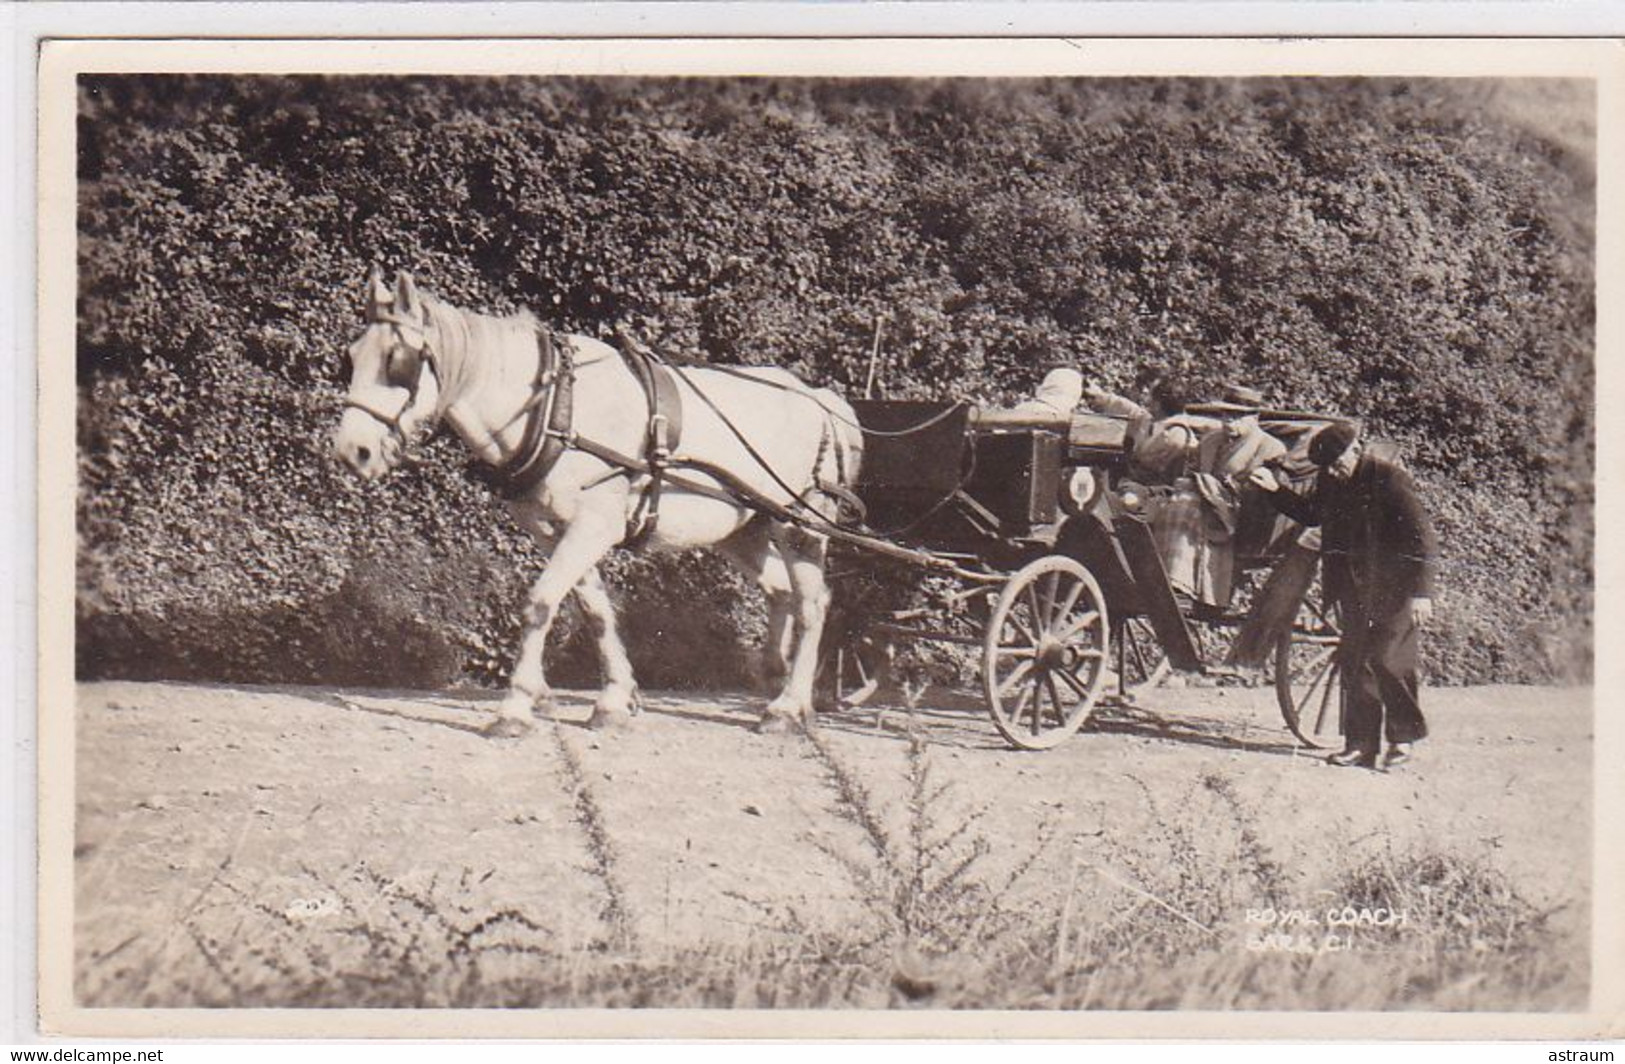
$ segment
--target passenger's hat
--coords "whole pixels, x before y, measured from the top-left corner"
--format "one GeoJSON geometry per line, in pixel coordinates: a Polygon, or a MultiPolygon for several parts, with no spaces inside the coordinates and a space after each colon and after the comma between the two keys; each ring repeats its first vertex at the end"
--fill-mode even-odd
{"type": "Polygon", "coordinates": [[[1237,384],[1227,384],[1223,392],[1221,401],[1199,404],[1200,412],[1220,414],[1249,414],[1258,413],[1264,405],[1265,400],[1262,391],[1246,386],[1237,384]]]}
{"type": "Polygon", "coordinates": [[[1323,470],[1333,465],[1356,440],[1358,435],[1356,428],[1347,422],[1333,422],[1316,433],[1310,440],[1307,451],[1310,461],[1323,470]]]}
{"type": "Polygon", "coordinates": [[[1231,384],[1226,387],[1223,397],[1223,401],[1256,409],[1262,408],[1265,402],[1265,397],[1261,391],[1244,385],[1231,384]]]}

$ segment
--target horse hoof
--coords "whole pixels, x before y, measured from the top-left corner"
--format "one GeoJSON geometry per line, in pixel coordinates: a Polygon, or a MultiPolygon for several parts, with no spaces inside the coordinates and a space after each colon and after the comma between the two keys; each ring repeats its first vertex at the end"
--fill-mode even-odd
{"type": "Polygon", "coordinates": [[[530,734],[534,729],[534,725],[528,721],[515,717],[501,716],[485,727],[483,733],[484,737],[496,739],[520,739],[530,734]]]}
{"type": "Polygon", "coordinates": [[[543,718],[551,719],[555,718],[556,702],[550,688],[537,695],[530,695],[519,689],[510,689],[497,710],[501,718],[527,722],[533,715],[540,714],[543,718]]]}
{"type": "Polygon", "coordinates": [[[609,731],[618,730],[629,725],[631,720],[631,714],[625,711],[617,712],[596,707],[586,725],[590,729],[596,731],[609,731]]]}
{"type": "Polygon", "coordinates": [[[782,735],[806,728],[805,721],[800,718],[778,713],[766,713],[758,722],[754,730],[759,734],[766,735],[782,735]]]}

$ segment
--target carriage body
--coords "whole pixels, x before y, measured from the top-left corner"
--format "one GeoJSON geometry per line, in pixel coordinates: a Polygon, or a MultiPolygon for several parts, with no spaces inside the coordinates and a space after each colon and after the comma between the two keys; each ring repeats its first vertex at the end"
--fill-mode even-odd
{"type": "Polygon", "coordinates": [[[1070,416],[1031,416],[949,402],[865,400],[852,403],[866,434],[865,456],[857,487],[870,533],[895,542],[935,552],[974,555],[996,566],[1055,544],[1067,520],[1093,501],[1066,490],[1079,469],[1090,471],[1090,479],[1076,483],[1091,495],[1123,473],[1138,427],[1124,419],[1084,413],[1070,416]]]}
{"type": "MultiPolygon", "coordinates": [[[[1084,412],[1069,416],[983,409],[951,402],[867,400],[853,403],[867,438],[864,468],[856,490],[866,509],[866,535],[955,563],[974,585],[950,605],[973,613],[984,629],[984,684],[996,725],[1015,746],[1051,746],[1073,732],[1099,697],[1132,697],[1131,686],[1157,682],[1167,670],[1253,675],[1273,662],[1278,696],[1289,727],[1306,743],[1336,732],[1338,713],[1327,711],[1334,684],[1323,667],[1311,697],[1320,699],[1318,733],[1299,723],[1304,678],[1293,674],[1306,642],[1322,665],[1336,645],[1335,623],[1309,594],[1318,564],[1317,540],[1259,498],[1247,500],[1242,534],[1216,546],[1231,552],[1246,589],[1232,608],[1202,608],[1175,594],[1129,467],[1134,447],[1148,426],[1135,420],[1084,412]],[[1000,655],[1063,659],[1050,636],[1033,635],[1045,609],[1055,611],[1070,596],[1066,609],[1099,609],[1098,636],[1067,632],[1068,621],[1053,623],[1062,643],[1084,639],[1083,655],[1108,655],[1076,691],[1039,689],[1034,700],[1055,702],[1056,727],[1045,726],[1037,709],[1006,702],[1000,655]],[[1016,632],[1020,649],[1000,646],[1001,632],[1016,632]],[[1024,585],[1034,585],[1038,599],[1026,606],[1024,585]],[[1025,621],[1005,613],[1032,613],[1025,621]]],[[[1335,417],[1291,411],[1265,411],[1261,425],[1289,448],[1274,467],[1291,489],[1302,490],[1315,475],[1306,455],[1308,438],[1335,417]]],[[[882,623],[884,637],[974,642],[937,626],[921,627],[916,608],[903,623],[882,623]]]]}

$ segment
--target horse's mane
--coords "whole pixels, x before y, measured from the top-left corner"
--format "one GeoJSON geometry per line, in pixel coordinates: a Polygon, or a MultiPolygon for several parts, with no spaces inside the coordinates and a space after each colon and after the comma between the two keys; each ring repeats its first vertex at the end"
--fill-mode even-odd
{"type": "Polygon", "coordinates": [[[493,375],[504,377],[517,373],[527,378],[534,373],[538,321],[527,309],[503,316],[494,316],[466,310],[423,294],[421,298],[438,330],[442,397],[442,404],[461,394],[468,381],[476,378],[489,379],[493,375]]]}

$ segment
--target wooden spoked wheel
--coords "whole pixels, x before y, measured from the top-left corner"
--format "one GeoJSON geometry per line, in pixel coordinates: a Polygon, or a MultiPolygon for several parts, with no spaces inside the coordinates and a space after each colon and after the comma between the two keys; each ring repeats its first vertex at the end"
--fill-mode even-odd
{"type": "Polygon", "coordinates": [[[1318,748],[1339,745],[1343,730],[1344,698],[1341,656],[1342,628],[1336,607],[1323,604],[1317,586],[1306,598],[1291,629],[1280,636],[1275,647],[1275,684],[1278,702],[1287,727],[1305,745],[1318,748]]]}
{"type": "Polygon", "coordinates": [[[1156,688],[1171,671],[1171,666],[1148,619],[1143,616],[1128,616],[1118,622],[1115,644],[1117,683],[1114,697],[1123,703],[1131,703],[1139,696],[1156,688]]]}
{"type": "Polygon", "coordinates": [[[1104,598],[1096,580],[1081,564],[1066,556],[1052,555],[1035,560],[1012,576],[1001,592],[988,623],[984,642],[983,675],[986,696],[996,729],[1015,747],[1034,750],[1054,747],[1077,731],[1096,704],[1107,676],[1109,623],[1104,598]]]}

